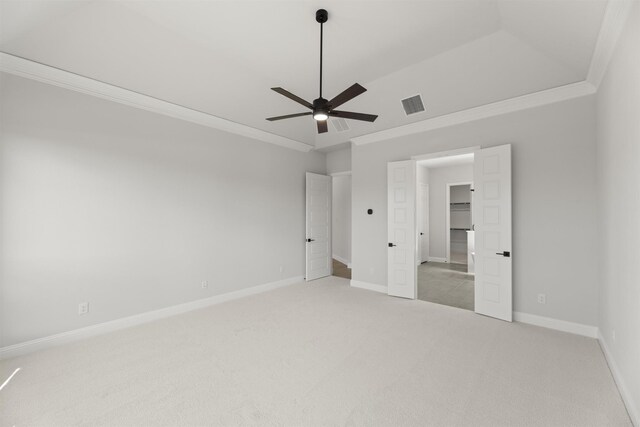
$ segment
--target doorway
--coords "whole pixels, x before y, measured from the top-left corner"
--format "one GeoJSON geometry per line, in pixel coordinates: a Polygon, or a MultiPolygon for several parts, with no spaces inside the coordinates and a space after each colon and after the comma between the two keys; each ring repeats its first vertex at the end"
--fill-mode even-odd
{"type": "Polygon", "coordinates": [[[475,298],[473,264],[473,245],[472,202],[474,154],[468,153],[463,155],[424,160],[416,162],[417,172],[418,205],[417,205],[419,259],[417,270],[417,299],[473,311],[475,298]]]}
{"type": "Polygon", "coordinates": [[[331,275],[351,280],[351,173],[350,171],[331,174],[332,180],[332,257],[333,272],[331,275]]]}
{"type": "MultiPolygon", "coordinates": [[[[446,242],[450,230],[435,225],[437,221],[446,222],[446,207],[434,210],[435,192],[447,188],[447,180],[440,182],[428,171],[424,173],[424,167],[437,169],[465,157],[471,160],[471,177],[463,181],[474,182],[470,210],[473,214],[472,230],[464,230],[473,234],[466,241],[474,244],[468,254],[473,260],[474,312],[511,322],[513,317],[512,295],[511,170],[511,144],[486,147],[472,147],[445,152],[414,156],[409,160],[387,162],[387,295],[412,299],[418,298],[418,270],[422,265],[417,254],[419,244],[418,215],[418,185],[420,176],[426,177],[429,188],[429,244],[427,264],[439,262],[448,266],[450,271],[440,272],[440,278],[452,277],[457,273],[470,274],[468,262],[465,271],[456,271],[450,267],[456,265],[447,258],[446,244],[437,248],[436,243],[446,242]]],[[[426,282],[432,284],[438,279],[433,278],[426,282]]],[[[460,184],[460,178],[449,178],[460,184]]],[[[444,291],[452,292],[451,286],[444,291]]]]}

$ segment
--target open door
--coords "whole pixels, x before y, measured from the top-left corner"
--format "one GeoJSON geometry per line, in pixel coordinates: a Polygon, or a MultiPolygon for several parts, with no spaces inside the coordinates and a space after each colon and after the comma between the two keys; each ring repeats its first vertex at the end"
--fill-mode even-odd
{"type": "Polygon", "coordinates": [[[512,257],[511,202],[511,165],[510,144],[475,151],[474,160],[474,206],[475,244],[475,309],[477,313],[512,322],[512,257]]]}
{"type": "Polygon", "coordinates": [[[332,275],[331,227],[331,177],[312,173],[306,173],[306,272],[305,277],[308,281],[332,275]]]}
{"type": "Polygon", "coordinates": [[[388,261],[388,295],[416,299],[416,294],[416,194],[416,165],[414,160],[388,163],[388,261]]]}

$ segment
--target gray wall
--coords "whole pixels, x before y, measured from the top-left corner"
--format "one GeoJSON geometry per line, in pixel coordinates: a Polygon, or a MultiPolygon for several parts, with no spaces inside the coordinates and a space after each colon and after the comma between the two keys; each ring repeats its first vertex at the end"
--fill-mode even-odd
{"type": "Polygon", "coordinates": [[[331,174],[341,172],[351,171],[351,147],[349,147],[344,149],[332,151],[326,154],[327,162],[327,174],[331,174]]]}
{"type": "Polygon", "coordinates": [[[0,347],[94,324],[286,278],[304,275],[304,172],[325,173],[326,159],[323,153],[301,153],[132,108],[63,89],[3,74],[0,83],[1,132],[0,139],[0,206],[2,249],[0,256],[0,347]],[[90,313],[81,317],[76,312],[80,301],[90,302],[90,313]],[[202,280],[208,280],[209,288],[201,289],[202,280]]]}
{"type": "Polygon", "coordinates": [[[640,255],[640,4],[636,4],[622,35],[607,73],[598,93],[598,110],[597,137],[599,224],[601,238],[599,246],[600,283],[600,331],[614,362],[613,370],[618,371],[624,381],[620,388],[625,388],[631,401],[626,402],[630,413],[635,419],[636,426],[640,421],[640,283],[638,272],[640,255]]]}
{"type": "Polygon", "coordinates": [[[386,172],[387,162],[407,159],[411,156],[478,145],[489,146],[512,143],[513,187],[513,237],[514,309],[521,312],[592,325],[597,324],[597,284],[595,166],[595,97],[590,96],[387,141],[352,147],[353,219],[352,263],[354,280],[386,286],[387,244],[387,195],[386,172]],[[537,293],[547,293],[547,305],[537,304],[537,293]],[[374,216],[366,215],[367,208],[374,209],[374,216]]]}
{"type": "Polygon", "coordinates": [[[473,182],[473,164],[462,165],[446,167],[429,168],[429,207],[430,257],[442,258],[446,258],[446,235],[448,231],[446,227],[446,192],[448,183],[473,182]]]}

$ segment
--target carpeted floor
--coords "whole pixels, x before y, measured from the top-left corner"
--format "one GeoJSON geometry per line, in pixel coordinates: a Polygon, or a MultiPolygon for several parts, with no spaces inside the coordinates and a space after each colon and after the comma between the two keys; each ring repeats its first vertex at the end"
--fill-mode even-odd
{"type": "Polygon", "coordinates": [[[348,286],[348,280],[332,277],[287,287],[2,362],[1,382],[17,367],[23,368],[0,393],[0,426],[115,426],[194,425],[339,426],[622,426],[631,424],[596,340],[517,323],[507,323],[462,310],[421,301],[406,300],[348,286]]]}

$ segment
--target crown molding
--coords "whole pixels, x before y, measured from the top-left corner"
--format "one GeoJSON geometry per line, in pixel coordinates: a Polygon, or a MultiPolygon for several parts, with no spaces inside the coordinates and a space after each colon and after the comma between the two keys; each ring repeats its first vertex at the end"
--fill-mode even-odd
{"type": "Polygon", "coordinates": [[[593,94],[596,92],[596,87],[587,81],[582,81],[501,101],[480,106],[432,118],[402,126],[352,138],[351,141],[356,145],[363,145],[424,132],[496,116],[558,102],[593,94]]]}
{"type": "Polygon", "coordinates": [[[307,144],[209,114],[113,85],[30,60],[5,53],[0,51],[0,71],[49,84],[141,109],[246,137],[283,147],[303,152],[310,152],[314,147],[307,144]]]}
{"type": "Polygon", "coordinates": [[[610,61],[613,56],[619,38],[624,30],[625,24],[632,8],[634,3],[634,0],[609,0],[607,4],[605,12],[592,59],[586,80],[598,88],[605,74],[610,61]]]}

